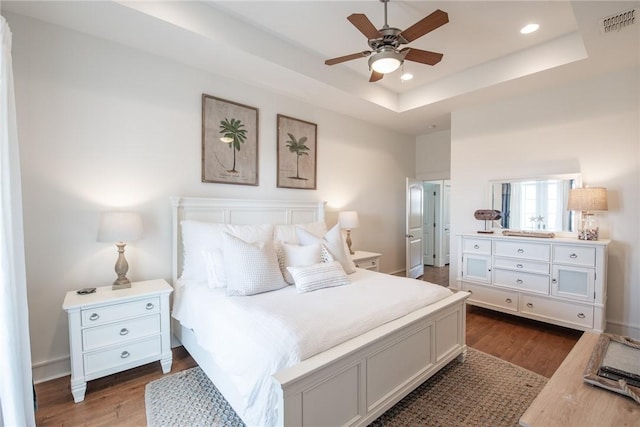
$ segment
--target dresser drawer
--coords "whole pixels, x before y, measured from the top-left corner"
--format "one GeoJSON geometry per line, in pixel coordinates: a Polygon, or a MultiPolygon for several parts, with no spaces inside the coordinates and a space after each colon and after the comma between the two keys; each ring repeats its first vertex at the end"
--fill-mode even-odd
{"type": "Polygon", "coordinates": [[[83,329],[83,350],[90,350],[114,344],[123,343],[130,340],[133,340],[160,333],[160,313],[154,315],[131,319],[99,326],[83,329]]]}
{"type": "Polygon", "coordinates": [[[543,294],[549,294],[549,287],[550,281],[548,275],[522,272],[498,269],[497,268],[493,270],[493,282],[495,286],[501,286],[543,294]]]}
{"type": "Polygon", "coordinates": [[[521,295],[520,310],[523,313],[530,314],[579,326],[585,328],[593,329],[593,307],[590,306],[536,297],[535,296],[521,295]]]}
{"type": "Polygon", "coordinates": [[[554,245],[553,256],[553,262],[571,265],[591,267],[595,266],[596,249],[592,247],[575,246],[565,245],[554,245]]]}
{"type": "Polygon", "coordinates": [[[512,270],[546,274],[549,274],[550,270],[549,264],[544,262],[532,261],[524,260],[520,259],[508,258],[494,257],[493,264],[494,268],[508,269],[512,270]]]}
{"type": "Polygon", "coordinates": [[[551,246],[548,244],[544,244],[524,242],[499,241],[495,241],[494,254],[496,256],[519,258],[537,261],[550,261],[551,246]]]}
{"type": "Polygon", "coordinates": [[[128,318],[140,316],[159,312],[160,304],[159,297],[152,297],[118,304],[106,305],[98,307],[81,310],[81,322],[83,327],[103,324],[128,318]]]}
{"type": "Polygon", "coordinates": [[[161,336],[155,336],[148,339],[129,343],[107,349],[84,354],[84,374],[89,377],[94,374],[109,370],[125,365],[131,365],[135,366],[135,362],[151,358],[155,356],[160,356],[161,350],[161,336]]]}
{"type": "Polygon", "coordinates": [[[463,252],[467,253],[482,254],[491,255],[491,240],[487,239],[464,238],[463,243],[463,252]]]}
{"type": "Polygon", "coordinates": [[[476,302],[491,306],[509,310],[514,312],[518,312],[518,293],[510,291],[483,286],[464,283],[463,289],[472,293],[468,300],[470,302],[476,302]]]}

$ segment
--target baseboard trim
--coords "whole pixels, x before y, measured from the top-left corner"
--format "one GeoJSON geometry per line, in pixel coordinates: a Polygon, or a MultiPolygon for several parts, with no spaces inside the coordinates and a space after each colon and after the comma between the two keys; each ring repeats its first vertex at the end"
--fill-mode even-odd
{"type": "Polygon", "coordinates": [[[71,372],[70,363],[70,356],[64,356],[50,360],[32,364],[32,370],[33,382],[36,384],[66,376],[70,376],[71,372]]]}
{"type": "Polygon", "coordinates": [[[620,322],[608,320],[606,327],[606,332],[614,334],[619,335],[629,336],[636,339],[640,339],[640,326],[627,324],[620,322]]]}

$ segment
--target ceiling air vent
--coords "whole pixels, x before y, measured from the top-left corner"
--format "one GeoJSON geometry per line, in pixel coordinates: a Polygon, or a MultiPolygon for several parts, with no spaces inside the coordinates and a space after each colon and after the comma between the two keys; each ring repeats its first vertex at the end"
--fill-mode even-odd
{"type": "Polygon", "coordinates": [[[601,20],[601,33],[606,34],[612,32],[619,31],[624,28],[631,25],[635,24],[637,20],[637,11],[634,9],[632,9],[627,11],[619,13],[615,15],[607,17],[601,20]]]}

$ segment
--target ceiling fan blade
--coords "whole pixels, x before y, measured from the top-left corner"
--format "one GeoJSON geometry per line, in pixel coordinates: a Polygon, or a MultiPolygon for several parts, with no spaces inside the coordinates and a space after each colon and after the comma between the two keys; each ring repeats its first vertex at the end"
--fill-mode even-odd
{"type": "Polygon", "coordinates": [[[381,80],[384,76],[384,74],[383,73],[379,73],[375,71],[372,71],[372,73],[369,82],[375,82],[381,80]]]}
{"type": "Polygon", "coordinates": [[[428,51],[412,48],[406,48],[401,52],[408,51],[405,55],[405,60],[421,63],[429,65],[434,65],[440,62],[444,54],[435,52],[428,51]]]}
{"type": "Polygon", "coordinates": [[[326,60],[325,63],[327,65],[333,65],[352,60],[368,56],[371,54],[371,51],[363,51],[361,52],[352,54],[334,58],[326,60]]]}
{"type": "Polygon", "coordinates": [[[403,31],[400,35],[408,42],[410,42],[432,31],[449,22],[448,13],[438,9],[429,15],[403,31]]]}
{"type": "Polygon", "coordinates": [[[379,32],[367,17],[366,15],[362,14],[353,14],[346,18],[364,35],[369,39],[376,39],[381,37],[379,32]]]}

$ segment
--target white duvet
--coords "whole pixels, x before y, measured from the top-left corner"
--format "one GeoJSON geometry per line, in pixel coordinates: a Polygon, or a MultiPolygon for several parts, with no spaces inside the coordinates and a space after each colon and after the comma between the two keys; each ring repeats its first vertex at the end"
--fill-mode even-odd
{"type": "Polygon", "coordinates": [[[250,425],[271,426],[277,421],[277,386],[270,375],[390,321],[449,296],[453,293],[444,287],[417,280],[357,269],[356,273],[349,275],[350,285],[324,289],[306,293],[298,293],[293,285],[280,290],[246,297],[226,296],[224,289],[209,289],[206,284],[181,284],[174,302],[173,316],[184,326],[193,330],[200,346],[210,352],[214,360],[227,374],[245,400],[245,412],[239,415],[250,425]]]}

